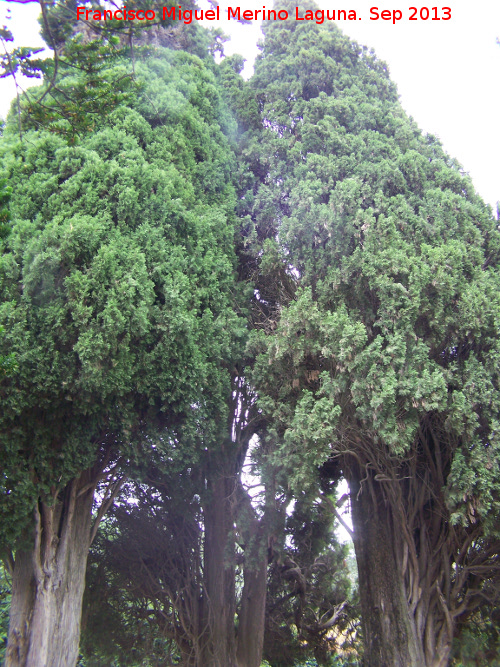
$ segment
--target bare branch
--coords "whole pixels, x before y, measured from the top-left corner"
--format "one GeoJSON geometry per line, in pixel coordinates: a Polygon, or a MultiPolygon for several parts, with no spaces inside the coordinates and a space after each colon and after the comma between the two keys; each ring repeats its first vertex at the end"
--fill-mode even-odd
{"type": "Polygon", "coordinates": [[[109,497],[104,499],[99,508],[96,518],[92,527],[89,543],[89,546],[92,545],[98,530],[100,524],[104,516],[111,506],[126,480],[128,479],[126,475],[121,478],[116,480],[114,484],[110,485],[106,492],[106,496],[109,491],[109,497]]]}
{"type": "MultiPolygon", "coordinates": [[[[326,495],[322,495],[322,497],[326,502],[332,512],[344,528],[348,533],[352,540],[354,540],[354,532],[351,528],[345,521],[341,515],[338,511],[331,499],[326,495]]],[[[341,499],[342,503],[346,500],[341,499]]]]}

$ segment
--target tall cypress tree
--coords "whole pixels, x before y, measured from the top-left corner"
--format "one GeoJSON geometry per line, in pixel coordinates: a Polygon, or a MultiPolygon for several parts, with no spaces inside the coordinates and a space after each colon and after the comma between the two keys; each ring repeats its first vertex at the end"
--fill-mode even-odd
{"type": "Polygon", "coordinates": [[[231,129],[218,95],[213,74],[197,56],[167,51],[137,71],[145,86],[134,108],[119,106],[90,134],[69,148],[62,138],[43,132],[28,132],[20,143],[14,127],[7,127],[1,146],[2,170],[12,188],[12,232],[4,243],[0,264],[0,320],[5,329],[0,352],[16,353],[17,369],[8,377],[2,377],[1,395],[2,548],[15,549],[11,617],[6,665],[72,666],[77,660],[82,595],[88,549],[99,519],[120,487],[128,461],[145,461],[157,447],[173,466],[197,459],[199,442],[209,448],[226,436],[227,398],[231,391],[229,367],[234,358],[241,329],[234,311],[234,196],[231,184],[232,155],[222,129],[231,129]],[[107,479],[96,518],[91,519],[96,487],[107,479]]]}
{"type": "MultiPolygon", "coordinates": [[[[496,600],[499,541],[498,433],[499,395],[500,238],[497,223],[458,164],[446,155],[435,136],[424,136],[402,110],[385,64],[341,34],[334,24],[294,20],[264,23],[265,41],[251,82],[260,111],[260,128],[248,130],[242,156],[254,179],[240,200],[248,215],[245,236],[248,272],[256,278],[255,308],[260,326],[253,339],[258,356],[254,377],[280,465],[285,464],[295,489],[316,484],[319,465],[328,460],[334,477],[341,473],[349,481],[362,614],[366,664],[375,667],[391,665],[444,666],[448,661],[452,640],[459,624],[483,599],[496,600]]],[[[309,1],[300,4],[299,15],[317,8],[309,1]]],[[[291,1],[281,6],[294,13],[291,1]]]]}

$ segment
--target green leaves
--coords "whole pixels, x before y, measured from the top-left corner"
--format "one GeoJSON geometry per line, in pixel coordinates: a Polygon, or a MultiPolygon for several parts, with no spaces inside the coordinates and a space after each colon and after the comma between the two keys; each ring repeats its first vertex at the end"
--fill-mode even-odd
{"type": "Polygon", "coordinates": [[[151,442],[159,441],[166,452],[183,438],[183,448],[177,462],[181,467],[197,447],[219,442],[226,415],[230,365],[240,352],[243,328],[234,310],[233,192],[229,172],[232,156],[218,120],[219,100],[212,75],[197,57],[165,52],[163,61],[141,66],[141,77],[149,76],[149,88],[137,106],[144,114],[123,105],[107,114],[101,125],[74,146],[46,132],[30,133],[22,144],[8,131],[2,143],[2,165],[12,187],[12,230],[0,260],[0,320],[5,328],[1,353],[16,353],[18,371],[3,382],[0,390],[3,408],[1,444],[7,492],[3,500],[5,512],[17,505],[28,513],[34,496],[49,493],[52,485],[64,485],[71,476],[92,463],[103,440],[115,443],[126,457],[142,451],[147,459],[151,442]],[[173,103],[161,95],[162,83],[177,101],[175,124],[166,123],[173,103]],[[30,480],[25,494],[21,481],[30,480]],[[206,104],[205,93],[210,92],[210,105],[206,104]],[[158,114],[166,120],[156,124],[158,114]]]}
{"type": "Polygon", "coordinates": [[[66,137],[69,143],[74,143],[76,139],[96,129],[99,123],[119,105],[128,103],[133,99],[135,91],[131,74],[123,58],[124,52],[111,42],[107,43],[97,39],[86,43],[78,36],[65,42],[64,59],[52,63],[48,61],[34,64],[33,68],[43,71],[46,83],[43,89],[25,96],[23,104],[24,116],[24,124],[26,128],[43,128],[66,137]],[[57,85],[53,80],[58,76],[57,85]]]}
{"type": "Polygon", "coordinates": [[[8,76],[15,76],[18,74],[28,77],[41,78],[41,73],[39,69],[43,62],[38,59],[33,59],[33,56],[43,51],[43,48],[34,49],[26,47],[17,47],[9,51],[7,47],[7,43],[15,41],[12,33],[5,25],[0,31],[0,38],[3,48],[3,52],[0,56],[0,78],[4,78],[8,76]]]}
{"type": "Polygon", "coordinates": [[[9,223],[10,219],[9,204],[12,193],[12,187],[8,185],[7,179],[0,179],[0,241],[6,238],[10,232],[10,225],[9,223]]]}
{"type": "Polygon", "coordinates": [[[403,113],[383,63],[339,33],[333,25],[270,22],[264,25],[265,40],[251,85],[260,104],[261,130],[247,135],[245,156],[256,181],[242,196],[255,226],[253,256],[259,267],[258,299],[269,304],[267,322],[262,325],[268,336],[255,336],[258,357],[254,376],[261,395],[261,405],[283,439],[282,458],[289,452],[292,460],[298,452],[313,465],[331,454],[335,456],[366,441],[401,458],[413,448],[424,415],[439,413],[447,420],[449,440],[441,446],[453,448],[458,436],[474,442],[480,428],[484,448],[493,436],[494,413],[488,406],[497,401],[497,374],[489,360],[498,354],[499,283],[497,270],[499,233],[486,206],[479,200],[459,165],[448,157],[433,137],[424,137],[403,113]],[[295,276],[294,292],[275,289],[284,272],[295,276]],[[484,392],[481,397],[465,392],[475,374],[484,392]]]}

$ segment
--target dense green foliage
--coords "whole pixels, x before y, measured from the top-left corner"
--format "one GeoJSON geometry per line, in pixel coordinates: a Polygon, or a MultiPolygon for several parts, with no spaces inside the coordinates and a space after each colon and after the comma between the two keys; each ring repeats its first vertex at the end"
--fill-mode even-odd
{"type": "Polygon", "coordinates": [[[103,442],[122,447],[124,456],[142,456],[155,441],[167,450],[171,459],[193,457],[199,436],[209,442],[216,438],[228,388],[227,367],[231,362],[240,330],[233,308],[233,197],[230,181],[231,157],[219,122],[225,122],[212,75],[195,56],[165,52],[161,60],[151,61],[147,67],[148,89],[135,109],[117,108],[96,131],[71,148],[63,140],[43,132],[27,135],[23,143],[7,132],[2,145],[2,166],[12,188],[12,231],[1,259],[1,321],[5,328],[2,348],[17,355],[19,371],[2,385],[2,463],[7,494],[2,501],[3,541],[19,533],[38,494],[47,495],[93,461],[103,442]],[[176,430],[184,427],[186,447],[181,453],[176,448],[176,430]]]}
{"type": "MultiPolygon", "coordinates": [[[[259,392],[261,408],[270,420],[269,441],[274,443],[277,465],[284,466],[297,490],[317,485],[317,467],[329,458],[349,480],[357,498],[368,493],[385,511],[393,528],[391,548],[397,561],[408,548],[411,557],[405,573],[409,604],[418,618],[416,634],[423,641],[426,624],[433,624],[440,651],[446,652],[450,628],[437,598],[435,603],[411,588],[415,578],[426,591],[445,589],[444,600],[454,620],[486,599],[497,599],[498,517],[500,490],[498,486],[499,342],[500,237],[497,223],[458,164],[449,158],[433,136],[424,136],[402,110],[384,64],[331,26],[292,21],[267,23],[264,43],[251,84],[260,107],[263,129],[248,131],[243,156],[255,179],[243,196],[251,222],[246,229],[250,274],[259,278],[256,305],[262,322],[251,347],[257,355],[253,378],[259,392]],[[432,559],[437,549],[446,554],[439,565],[432,559]]],[[[364,590],[374,591],[374,580],[364,590]]]]}
{"type": "MultiPolygon", "coordinates": [[[[13,77],[18,95],[12,113],[16,115],[17,129],[20,137],[27,128],[43,129],[62,135],[71,143],[95,130],[112,110],[121,105],[130,105],[141,84],[136,71],[136,60],[151,54],[150,44],[188,51],[204,60],[218,52],[222,53],[225,37],[219,29],[205,30],[196,23],[176,25],[170,16],[163,17],[163,7],[174,7],[173,0],[161,4],[135,0],[128,3],[128,11],[155,9],[157,19],[154,24],[137,21],[110,20],[102,21],[92,19],[95,9],[100,13],[105,10],[100,2],[91,2],[84,5],[90,12],[90,20],[77,19],[77,7],[83,8],[74,0],[62,0],[57,2],[40,2],[41,14],[39,18],[42,38],[54,53],[54,58],[38,58],[41,49],[22,47],[10,48],[14,38],[7,26],[0,29],[3,52],[0,56],[0,77],[13,77]],[[15,78],[20,75],[43,80],[43,86],[22,91],[15,78]]],[[[191,0],[184,2],[184,10],[196,7],[191,0]]]]}
{"type": "Polygon", "coordinates": [[[6,179],[2,179],[0,182],[0,241],[6,238],[10,232],[10,217],[9,204],[12,193],[12,188],[7,183],[6,179]]]}
{"type": "Polygon", "coordinates": [[[268,385],[281,388],[280,402],[296,402],[295,415],[284,412],[288,441],[306,439],[313,446],[300,449],[313,457],[329,455],[333,429],[357,425],[399,455],[411,446],[421,413],[446,410],[449,430],[466,428],[472,457],[480,457],[485,445],[492,451],[496,450],[495,429],[478,439],[479,416],[470,406],[481,405],[482,419],[493,425],[497,408],[491,382],[495,382],[498,306],[496,296],[499,236],[490,212],[474,193],[470,181],[443,152],[435,138],[422,136],[402,112],[384,65],[331,28],[291,23],[268,25],[265,46],[253,80],[267,129],[252,146],[260,166],[266,159],[266,177],[256,197],[248,196],[260,231],[267,237],[262,262],[264,269],[277,252],[298,291],[282,315],[278,333],[269,338],[269,351],[261,364],[277,368],[268,385]],[[306,378],[308,358],[320,375],[313,380],[306,378]],[[481,343],[482,351],[470,354],[472,341],[481,343]],[[292,386],[290,375],[300,381],[292,386]]]}
{"type": "MultiPolygon", "coordinates": [[[[0,245],[6,239],[10,232],[10,217],[9,204],[12,192],[12,190],[7,184],[6,178],[5,179],[0,180],[0,245]]],[[[15,355],[12,353],[0,355],[0,374],[3,375],[10,374],[15,367],[15,355]]],[[[4,327],[0,327],[0,339],[4,334],[4,327]]]]}
{"type": "MultiPolygon", "coordinates": [[[[227,641],[231,657],[244,624],[247,599],[264,571],[263,655],[272,667],[357,664],[364,650],[371,667],[398,662],[376,656],[377,632],[370,629],[388,597],[370,570],[368,522],[378,523],[401,592],[401,609],[387,609],[388,624],[402,611],[415,636],[393,642],[419,645],[421,665],[438,655],[454,664],[493,664],[498,657],[499,554],[500,236],[497,223],[458,164],[446,155],[435,136],[424,136],[402,110],[385,64],[326,22],[265,22],[263,48],[250,83],[241,79],[242,58],[235,56],[216,66],[210,56],[221,47],[221,34],[166,22],[150,33],[112,22],[100,33],[93,23],[73,37],[75,1],[66,0],[44,9],[41,25],[47,43],[58,46],[57,58],[39,64],[29,51],[16,51],[0,65],[44,74],[43,86],[23,99],[17,117],[12,112],[0,144],[0,510],[2,554],[26,544],[35,506],[56,504],[68,482],[98,461],[129,476],[122,499],[111,509],[91,552],[82,626],[81,665],[195,665],[199,655],[219,659],[212,645],[227,641]],[[349,550],[334,537],[337,484],[343,478],[349,481],[355,517],[354,544],[360,570],[360,593],[349,579],[349,550]],[[250,450],[252,472],[263,492],[251,499],[242,476],[250,450]],[[213,619],[229,608],[229,631],[213,619]],[[211,607],[221,587],[227,604],[211,607]]],[[[11,588],[3,571],[0,583],[0,628],[3,634],[11,588]]]]}

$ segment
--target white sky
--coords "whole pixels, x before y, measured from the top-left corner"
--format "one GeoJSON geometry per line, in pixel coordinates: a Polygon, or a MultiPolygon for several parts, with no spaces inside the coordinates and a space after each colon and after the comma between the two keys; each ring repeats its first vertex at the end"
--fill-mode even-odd
{"type": "MultiPolygon", "coordinates": [[[[438,17],[443,6],[450,6],[452,18],[448,21],[409,21],[411,3],[400,0],[385,4],[376,0],[343,0],[339,2],[319,0],[318,5],[325,9],[354,9],[359,20],[336,22],[343,31],[353,39],[374,49],[379,57],[387,62],[392,78],[397,84],[403,106],[423,130],[439,136],[448,152],[459,161],[470,174],[476,188],[485,200],[493,206],[500,198],[500,47],[495,41],[500,35],[500,0],[446,0],[438,5],[438,17]],[[401,9],[403,19],[394,25],[390,21],[370,21],[370,7],[401,9]]],[[[0,0],[0,26],[5,24],[6,9],[11,8],[12,19],[7,23],[14,34],[19,45],[39,46],[37,17],[39,12],[38,4],[19,5],[0,0]]],[[[233,39],[226,46],[226,53],[240,52],[247,60],[247,74],[251,73],[251,65],[258,51],[256,44],[261,35],[258,24],[244,25],[226,21],[227,14],[222,10],[221,26],[233,39]]],[[[15,92],[11,81],[0,80],[0,116],[5,116],[15,92]]],[[[272,8],[272,0],[266,4],[249,0],[234,1],[222,0],[221,10],[229,4],[246,9],[272,8]]],[[[413,2],[417,8],[436,5],[413,2]]]]}

